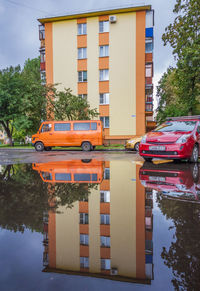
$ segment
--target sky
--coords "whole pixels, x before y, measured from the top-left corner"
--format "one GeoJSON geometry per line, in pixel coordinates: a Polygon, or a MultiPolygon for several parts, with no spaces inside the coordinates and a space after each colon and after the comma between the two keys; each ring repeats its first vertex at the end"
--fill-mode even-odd
{"type": "Polygon", "coordinates": [[[39,47],[40,45],[38,35],[38,23],[37,19],[49,16],[65,15],[70,13],[81,12],[92,10],[104,9],[122,7],[137,4],[145,5],[150,4],[155,11],[154,44],[154,85],[157,85],[158,81],[169,66],[174,64],[171,47],[169,46],[164,47],[161,38],[166,26],[173,22],[175,17],[173,9],[176,0],[168,0],[166,1],[160,0],[95,0],[35,0],[0,0],[0,54],[0,70],[10,66],[23,65],[26,59],[36,58],[39,54],[39,47]]]}

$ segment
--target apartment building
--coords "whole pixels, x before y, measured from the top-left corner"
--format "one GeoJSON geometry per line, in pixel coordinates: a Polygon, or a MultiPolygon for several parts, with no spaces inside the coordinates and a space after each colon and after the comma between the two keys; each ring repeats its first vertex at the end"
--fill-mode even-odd
{"type": "Polygon", "coordinates": [[[88,100],[91,108],[97,108],[105,130],[105,140],[109,143],[123,142],[131,137],[143,135],[147,131],[155,124],[152,123],[153,107],[153,86],[152,82],[153,72],[153,36],[154,14],[150,6],[135,6],[109,10],[84,13],[39,19],[39,36],[41,43],[40,51],[41,61],[41,77],[44,83],[50,84],[59,83],[59,89],[67,88],[71,88],[74,95],[78,95],[88,100]]]}
{"type": "MultiPolygon", "coordinates": [[[[91,189],[90,194],[74,202],[72,207],[67,209],[65,205],[59,207],[56,212],[51,211],[44,215],[44,252],[43,261],[46,272],[59,272],[69,274],[93,276],[123,281],[138,282],[149,284],[153,278],[153,258],[152,227],[153,223],[152,216],[152,193],[146,192],[139,180],[139,173],[140,165],[129,163],[125,161],[109,161],[103,162],[104,172],[101,171],[102,165],[92,160],[91,162],[86,164],[89,173],[96,172],[98,177],[101,172],[102,176],[101,182],[95,187],[91,189]]],[[[57,173],[57,176],[62,177],[64,172],[63,162],[59,162],[53,166],[50,162],[49,171],[57,173]]],[[[81,160],[76,170],[73,166],[70,171],[80,175],[86,173],[86,167],[81,165],[81,160]]],[[[64,173],[69,173],[70,169],[67,165],[64,173]]],[[[62,183],[70,183],[69,179],[63,180],[62,183]]],[[[45,182],[52,184],[54,179],[45,182]]],[[[37,170],[41,171],[40,164],[37,170]]],[[[85,183],[85,181],[79,181],[79,183],[85,183]]]]}

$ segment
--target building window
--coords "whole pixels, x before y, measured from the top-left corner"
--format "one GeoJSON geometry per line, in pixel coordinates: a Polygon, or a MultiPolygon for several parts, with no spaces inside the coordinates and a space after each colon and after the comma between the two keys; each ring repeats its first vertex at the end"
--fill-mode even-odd
{"type": "Polygon", "coordinates": [[[100,21],[99,24],[99,33],[109,32],[109,21],[100,21]]]}
{"type": "Polygon", "coordinates": [[[87,48],[85,47],[83,48],[78,48],[78,59],[86,59],[87,57],[87,48]]]}
{"type": "Polygon", "coordinates": [[[40,62],[43,63],[45,62],[45,51],[43,48],[40,52],[40,62]]]}
{"type": "Polygon", "coordinates": [[[103,69],[105,70],[100,70],[100,81],[105,81],[109,80],[109,70],[107,69],[103,69]]]}
{"type": "Polygon", "coordinates": [[[101,122],[102,120],[103,128],[109,128],[109,117],[105,116],[106,117],[100,117],[101,122]]]}
{"type": "Polygon", "coordinates": [[[41,79],[41,83],[44,84],[46,83],[46,72],[45,71],[41,71],[40,73],[41,79]]]}
{"type": "Polygon", "coordinates": [[[109,180],[110,178],[110,168],[105,168],[104,171],[104,180],[109,180]]]}
{"type": "Polygon", "coordinates": [[[99,57],[105,57],[109,56],[109,45],[104,45],[106,46],[100,46],[99,49],[99,57]]]}
{"type": "Polygon", "coordinates": [[[146,77],[152,77],[152,64],[146,64],[145,69],[146,73],[145,74],[146,77]]]}
{"type": "Polygon", "coordinates": [[[83,245],[89,245],[89,235],[85,234],[80,234],[80,244],[83,245]]]}
{"type": "Polygon", "coordinates": [[[110,215],[108,214],[100,214],[100,223],[104,225],[109,225],[110,223],[110,215]]]}
{"type": "Polygon", "coordinates": [[[89,268],[89,258],[87,257],[80,257],[80,267],[83,268],[89,268]]]}
{"type": "Polygon", "coordinates": [[[45,29],[44,25],[39,25],[39,40],[44,40],[45,38],[45,29]]]}
{"type": "Polygon", "coordinates": [[[148,53],[152,53],[153,51],[153,39],[146,39],[145,44],[145,52],[148,53]]]}
{"type": "Polygon", "coordinates": [[[80,224],[88,224],[89,218],[88,217],[88,213],[80,213],[80,224]]]}
{"type": "Polygon", "coordinates": [[[77,95],[83,99],[87,99],[87,94],[79,94],[80,95],[77,95]]]}
{"type": "Polygon", "coordinates": [[[101,241],[101,247],[110,247],[110,237],[102,236],[100,237],[101,241]]]}
{"type": "Polygon", "coordinates": [[[109,104],[109,93],[102,93],[104,94],[100,94],[100,104],[103,105],[109,104]]]}
{"type": "Polygon", "coordinates": [[[78,82],[87,82],[87,71],[79,71],[78,74],[78,82]]]}
{"type": "Polygon", "coordinates": [[[100,202],[102,202],[109,203],[110,201],[110,191],[100,191],[100,202]]]}
{"type": "Polygon", "coordinates": [[[87,34],[87,23],[80,23],[82,24],[78,24],[78,35],[83,35],[87,34]]]}
{"type": "Polygon", "coordinates": [[[101,269],[104,270],[110,270],[111,268],[111,260],[109,259],[101,259],[101,269]]]}

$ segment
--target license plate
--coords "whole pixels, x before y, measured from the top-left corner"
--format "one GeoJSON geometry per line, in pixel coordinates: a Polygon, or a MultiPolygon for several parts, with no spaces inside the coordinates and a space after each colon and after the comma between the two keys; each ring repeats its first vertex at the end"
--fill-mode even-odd
{"type": "Polygon", "coordinates": [[[149,146],[149,150],[161,151],[165,151],[166,147],[165,149],[165,146],[149,146]]]}
{"type": "Polygon", "coordinates": [[[165,182],[166,178],[165,180],[165,177],[149,176],[149,180],[152,181],[165,182]]]}

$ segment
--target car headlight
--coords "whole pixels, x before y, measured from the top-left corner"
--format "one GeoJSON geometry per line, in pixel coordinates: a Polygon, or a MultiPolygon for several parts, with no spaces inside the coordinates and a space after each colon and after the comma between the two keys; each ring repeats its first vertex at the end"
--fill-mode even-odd
{"type": "Polygon", "coordinates": [[[189,134],[185,134],[183,135],[179,138],[178,139],[176,142],[178,144],[185,143],[187,140],[191,135],[189,134]]]}
{"type": "Polygon", "coordinates": [[[140,143],[146,143],[146,136],[145,134],[142,138],[140,143]]]}

